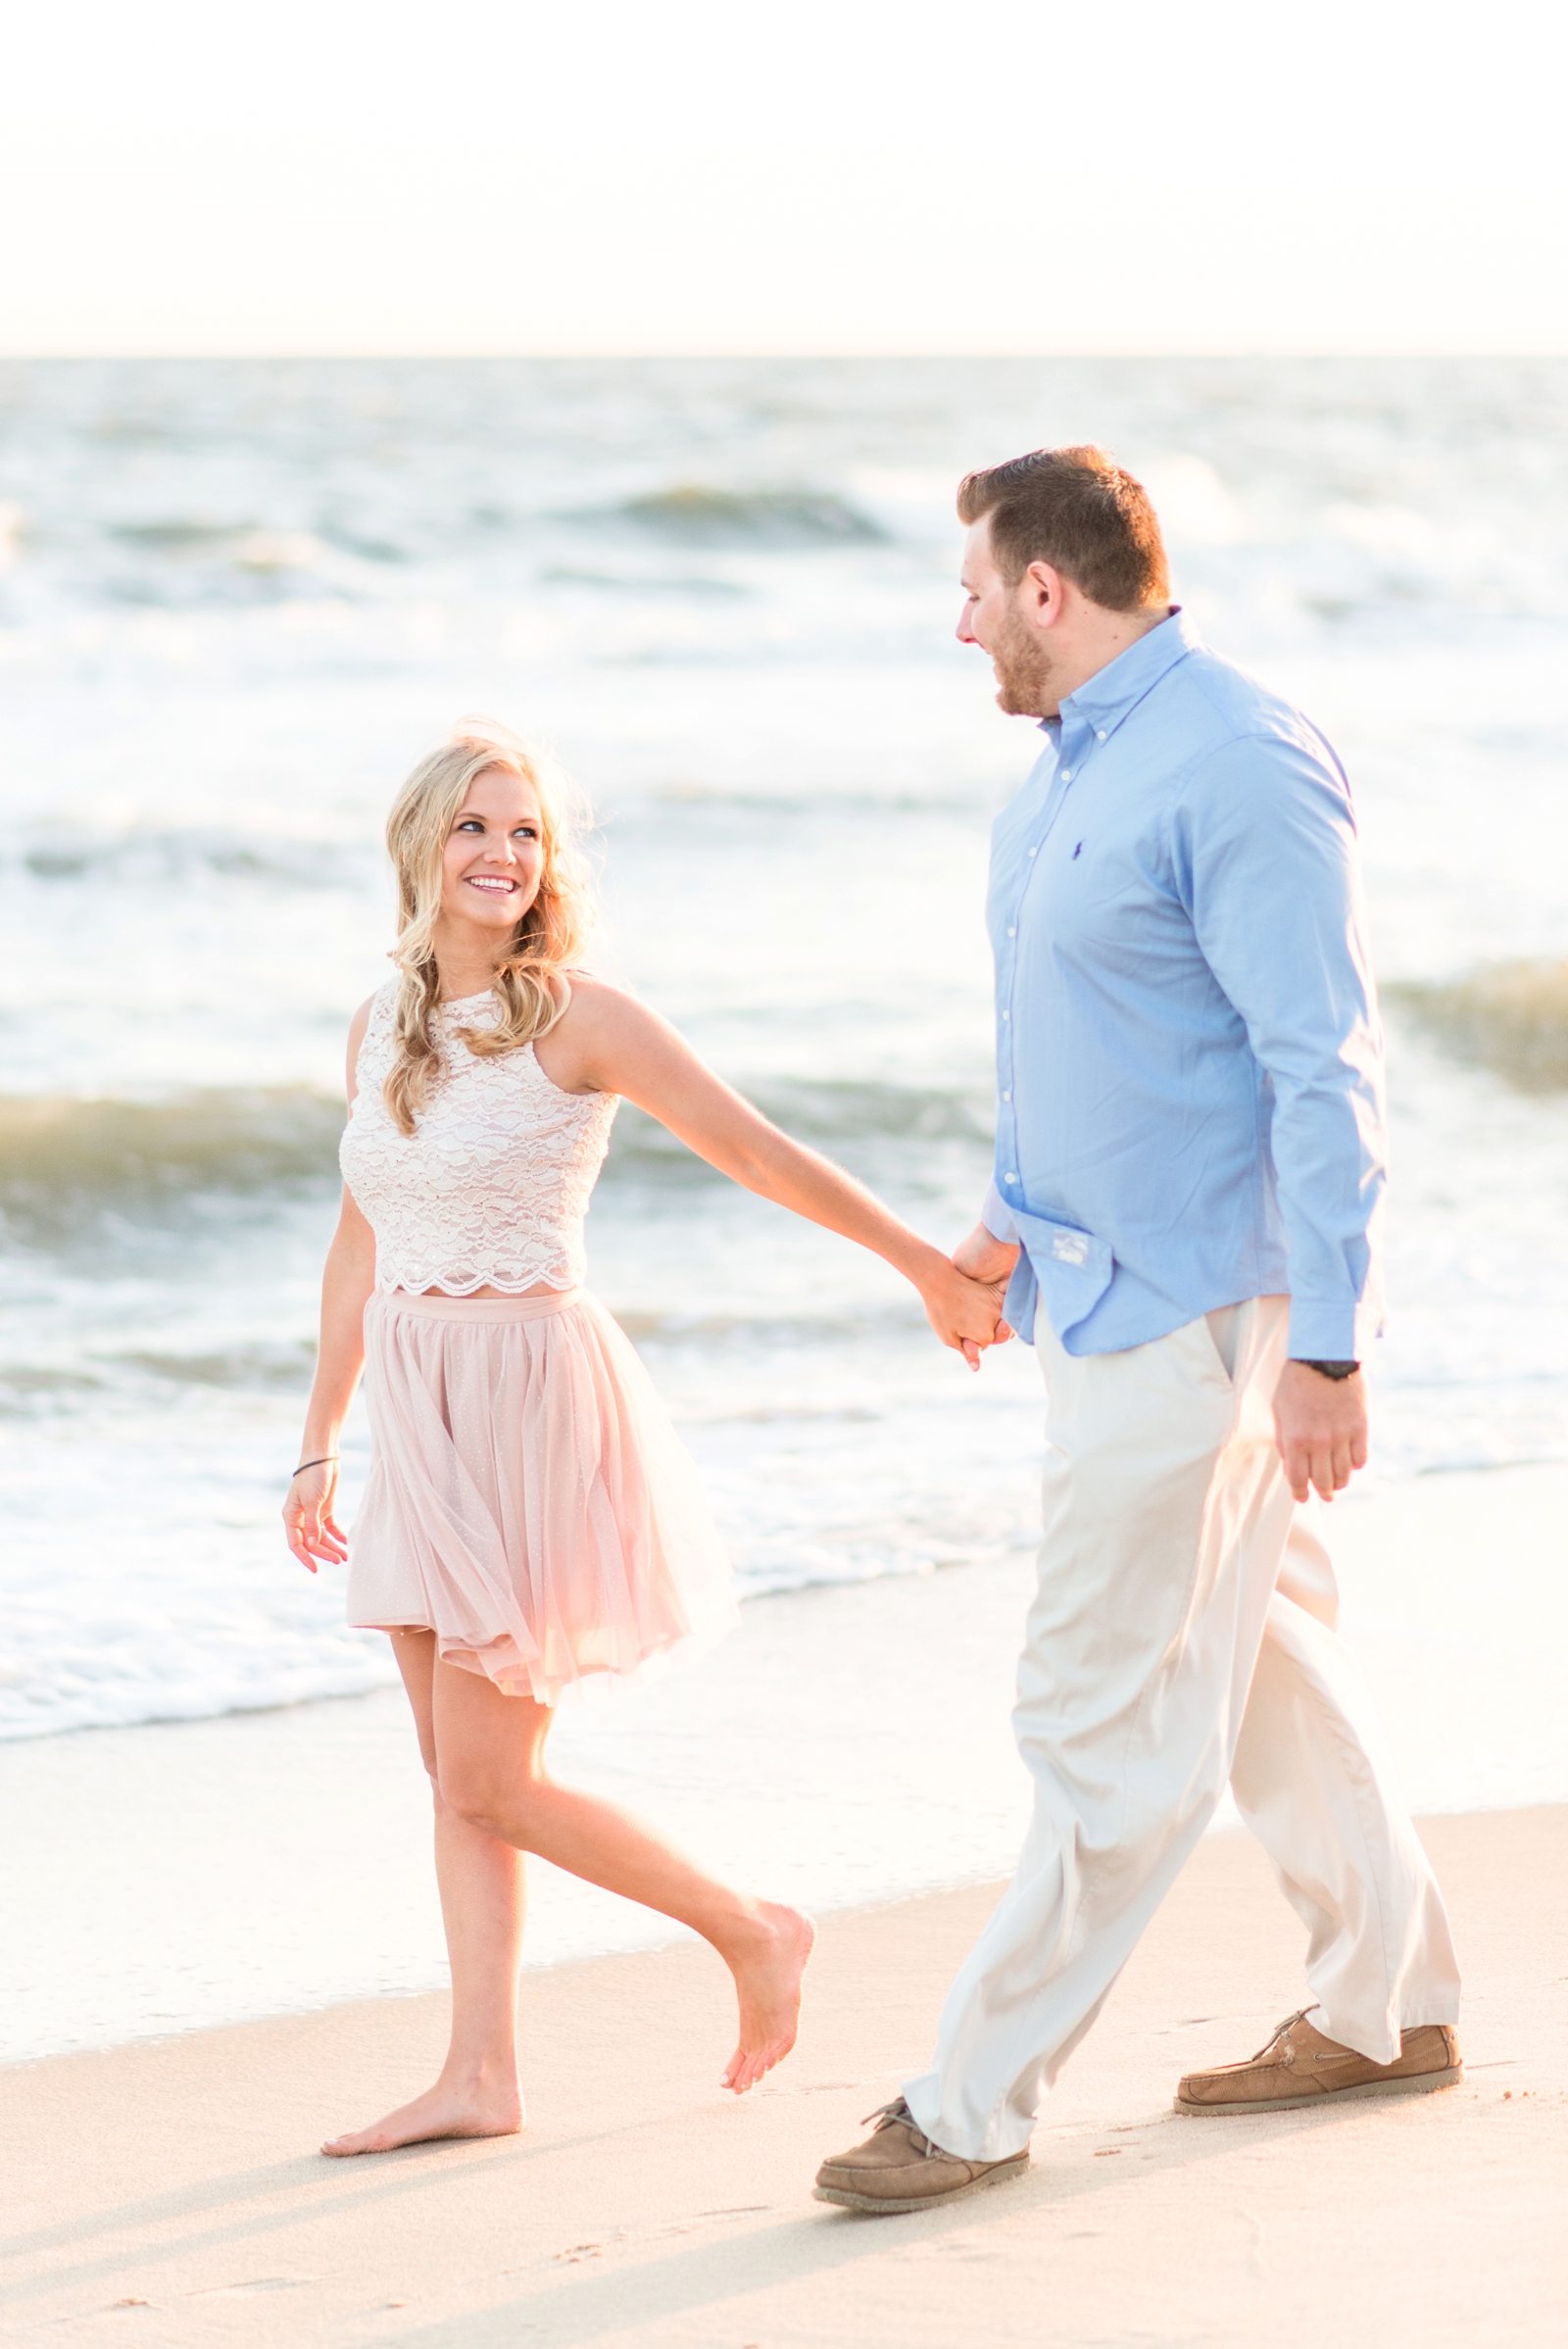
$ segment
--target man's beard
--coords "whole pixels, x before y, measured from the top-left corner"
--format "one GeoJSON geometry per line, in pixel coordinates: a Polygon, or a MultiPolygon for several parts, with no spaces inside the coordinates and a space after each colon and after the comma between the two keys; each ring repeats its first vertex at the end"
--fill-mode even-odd
{"type": "Polygon", "coordinates": [[[990,650],[998,679],[997,703],[1005,713],[1043,716],[1054,712],[1057,699],[1053,687],[1054,664],[1049,650],[1021,616],[1009,611],[990,650]]]}

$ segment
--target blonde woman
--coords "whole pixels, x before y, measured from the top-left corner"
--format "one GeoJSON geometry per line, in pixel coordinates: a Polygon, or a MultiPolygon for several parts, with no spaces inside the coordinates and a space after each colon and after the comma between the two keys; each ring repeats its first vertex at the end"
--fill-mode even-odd
{"type": "Polygon", "coordinates": [[[363,1369],[372,1436],[370,1470],[354,1532],[347,1596],[350,1621],[389,1632],[434,1788],[436,1867],[452,1978],[452,2035],[441,2077],[425,2094],[371,2127],[331,2140],[336,2156],[438,2137],[514,2133],[522,2125],[514,2022],[524,1909],[523,1853],[534,1853],[703,1933],[731,1969],[739,2001],[738,2040],[721,2084],[749,2090],[793,2046],[811,1922],[796,1909],[755,1898],[706,1874],[652,1829],[614,1806],[556,1784],[543,1761],[555,1701],[567,1683],[621,1674],[733,1620],[729,1573],[692,1464],[667,1424],[635,1351],[582,1286],[582,1221],[621,1096],[737,1182],[878,1252],[914,1284],[941,1340],[976,1365],[1000,1303],[831,1164],[774,1128],[711,1073],[665,1021],[577,965],[589,929],[588,894],[558,788],[521,742],[489,722],[469,724],[415,769],[390,814],[388,845],[399,882],[397,974],[354,1019],[347,1044],[350,1120],[343,1139],[344,1204],[325,1266],[319,1360],[284,1522],[302,1563],[351,1556],[334,1513],[339,1433],[363,1369]]]}

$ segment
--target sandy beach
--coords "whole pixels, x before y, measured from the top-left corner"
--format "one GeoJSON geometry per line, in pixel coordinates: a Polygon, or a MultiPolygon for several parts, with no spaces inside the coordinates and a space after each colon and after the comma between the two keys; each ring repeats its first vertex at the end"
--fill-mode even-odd
{"type": "Polygon", "coordinates": [[[1249,2053],[1300,1996],[1299,1933],[1247,1836],[1214,1835],[1197,1853],[1042,2119],[1028,2178],[930,2216],[862,2222],[811,2202],[811,2170],[926,2052],[940,1993],[998,1887],[935,1894],[827,1919],[796,2057],[740,2105],[716,2090],[730,2014],[717,1962],[690,1945],[532,1972],[523,1982],[529,2125],[520,2139],[418,2148],[341,2166],[315,2154],[318,2139],[413,2090],[437,2061],[446,2022],[442,1995],[386,1999],[18,2067],[6,2074],[4,2340],[398,2346],[416,2349],[591,2343],[634,2349],[836,2349],[837,2344],[1297,2344],[1394,2338],[1443,2344],[1549,2342],[1568,2325],[1561,2221],[1568,2180],[1568,1809],[1544,1808],[1425,1820],[1467,1965],[1466,2083],[1445,2094],[1240,2121],[1191,2121],[1169,2108],[1183,2067],[1249,2053]]]}
{"type": "Polygon", "coordinates": [[[822,1937],[796,2057],[742,2105],[717,2090],[733,2024],[726,1981],[710,1952],[654,1918],[540,1868],[522,1996],[529,2128],[521,2138],[334,2165],[315,2151],[323,2136],[402,2102],[438,2065],[447,2024],[423,1783],[400,1700],[391,1692],[218,1720],[24,1740],[0,1749],[6,1929],[0,1955],[0,2035],[2,2070],[0,2340],[342,2345],[624,2344],[626,2349],[834,2349],[835,2344],[1256,2344],[1548,2342],[1568,2324],[1561,2218],[1568,2178],[1568,1822],[1555,1683],[1567,1470],[1554,1466],[1366,1487],[1334,1513],[1347,1611],[1449,1898],[1466,1972],[1466,2085],[1441,2096],[1235,2122],[1172,2114],[1181,2070],[1250,2054],[1302,1998],[1300,1933],[1250,1839],[1235,1830],[1206,1837],[1044,2115],[1029,2178],[929,2217],[863,2223],[811,2202],[812,2172],[928,2053],[940,2000],[1016,1845],[1027,1793],[1005,1718],[1027,1560],[754,1601],[720,1658],[563,1721],[558,1765],[652,1811],[711,1859],[821,1909],[822,1937]],[[1482,1645],[1466,1595],[1482,1573],[1490,1590],[1482,1645]],[[908,1736],[877,1739],[892,1689],[908,1736]]]}

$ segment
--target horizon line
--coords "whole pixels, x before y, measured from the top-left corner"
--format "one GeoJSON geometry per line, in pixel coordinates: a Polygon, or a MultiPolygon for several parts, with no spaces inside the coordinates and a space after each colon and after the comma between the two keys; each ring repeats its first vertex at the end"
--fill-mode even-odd
{"type": "Polygon", "coordinates": [[[1568,361],[1568,342],[1560,346],[1295,346],[1275,345],[1029,348],[1002,346],[956,349],[739,346],[483,348],[316,347],[298,346],[218,348],[190,346],[7,349],[0,345],[0,365],[185,360],[196,362],[317,362],[325,361],[467,362],[485,361],[637,362],[773,360],[906,363],[919,361],[1241,361],[1297,359],[1306,361],[1568,361]]]}

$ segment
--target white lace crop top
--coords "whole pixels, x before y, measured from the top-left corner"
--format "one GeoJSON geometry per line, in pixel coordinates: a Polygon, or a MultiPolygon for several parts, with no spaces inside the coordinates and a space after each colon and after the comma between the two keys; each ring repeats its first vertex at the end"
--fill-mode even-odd
{"type": "Polygon", "coordinates": [[[410,1137],[401,1132],[387,1109],[381,1087],[391,1062],[395,979],[376,992],[357,1063],[357,1094],[338,1152],[345,1182],[375,1234],[377,1290],[469,1295],[483,1287],[517,1295],[543,1283],[560,1290],[579,1286],[586,1273],[582,1224],[608,1147],[618,1096],[565,1094],[547,1077],[530,1043],[496,1057],[475,1056],[455,1035],[456,1028],[493,1025],[501,1008],[489,992],[441,1005],[445,1065],[410,1137]]]}

